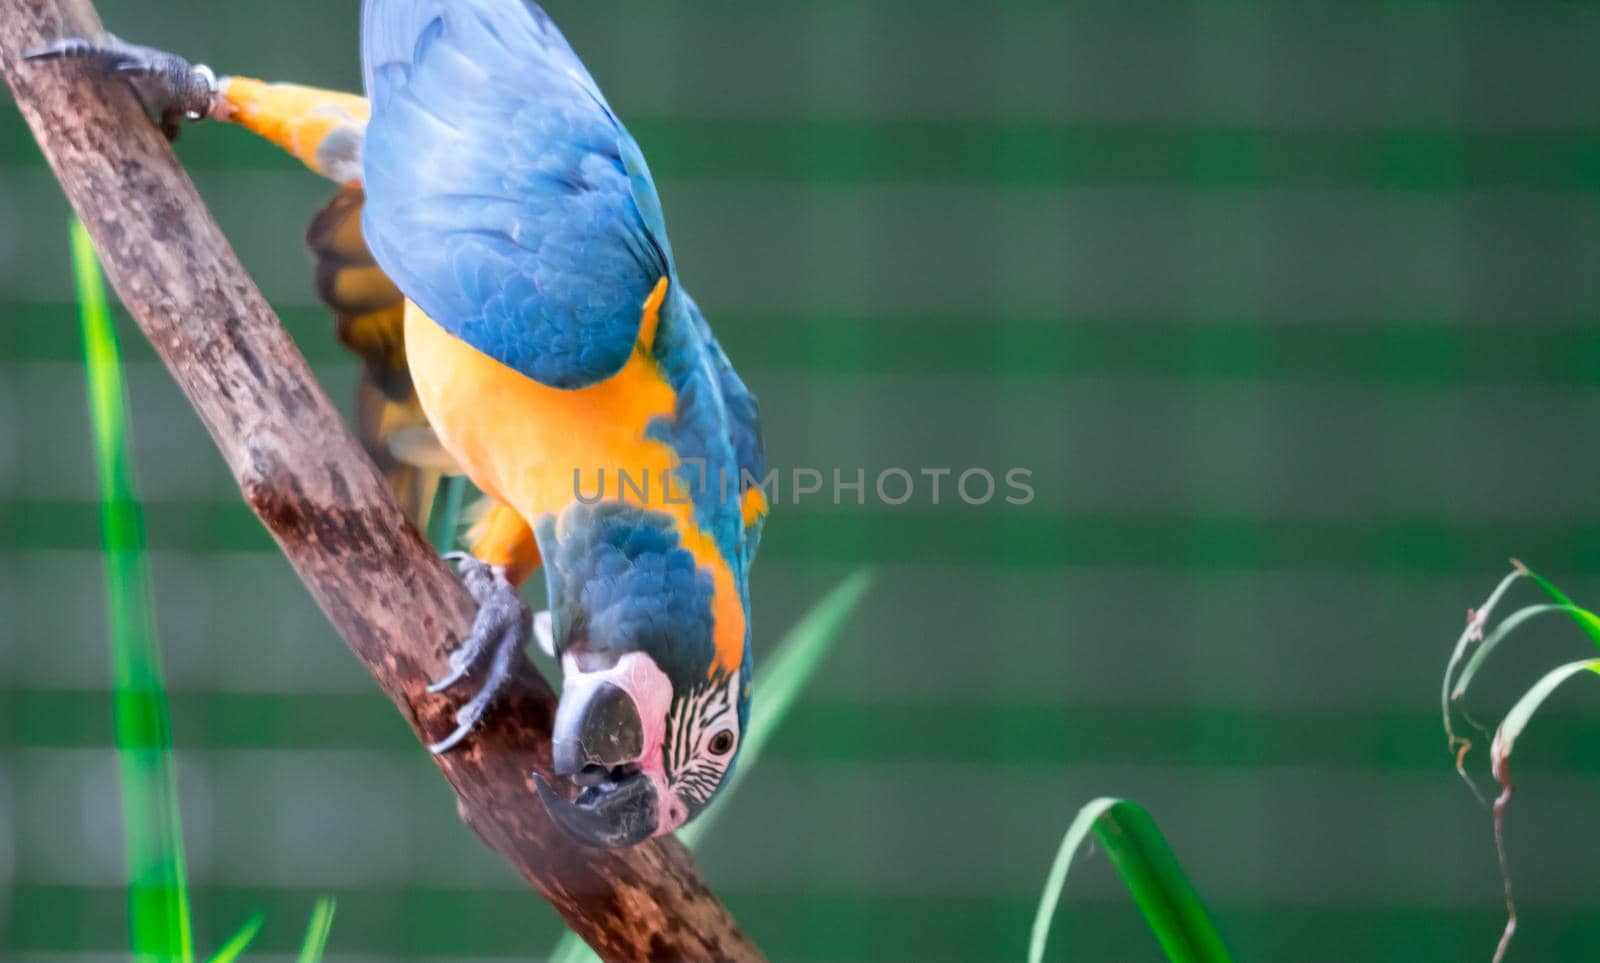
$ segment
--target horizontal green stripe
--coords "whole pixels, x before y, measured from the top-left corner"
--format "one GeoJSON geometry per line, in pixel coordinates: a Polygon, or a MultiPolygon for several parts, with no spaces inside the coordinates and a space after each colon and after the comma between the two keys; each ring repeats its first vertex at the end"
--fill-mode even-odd
{"type": "MultiPolygon", "coordinates": [[[[1588,131],[1540,133],[1433,130],[1305,130],[1238,127],[1154,127],[1072,123],[824,119],[719,119],[650,116],[629,122],[659,178],[755,183],[785,182],[831,184],[942,183],[1021,187],[1169,186],[1211,190],[1280,188],[1427,191],[1525,190],[1585,194],[1600,189],[1600,135],[1588,131]]],[[[180,145],[180,156],[194,169],[293,169],[297,163],[242,131],[193,130],[180,145]]],[[[0,112],[0,165],[39,165],[43,162],[18,114],[0,112]]]]}
{"type": "MultiPolygon", "coordinates": [[[[744,928],[772,959],[967,961],[1021,959],[1035,900],[976,894],[969,899],[893,897],[870,893],[839,894],[825,891],[749,892],[723,886],[718,891],[744,928]]],[[[1207,901],[1224,938],[1239,960],[1443,962],[1487,956],[1504,919],[1498,907],[1452,908],[1356,905],[1265,904],[1244,906],[1207,901]]],[[[533,957],[551,944],[560,924],[534,894],[507,889],[335,889],[338,910],[329,953],[369,954],[387,958],[423,955],[533,957]]],[[[125,947],[120,889],[25,885],[9,892],[9,947],[16,952],[121,951],[125,947]]],[[[312,902],[324,889],[260,889],[201,886],[195,898],[201,946],[215,945],[253,912],[264,911],[269,922],[252,950],[260,954],[293,952],[312,902]]],[[[1119,900],[1084,902],[1070,886],[1055,923],[1054,953],[1061,959],[1118,961],[1157,958],[1159,951],[1133,908],[1119,900]]],[[[1515,947],[1520,959],[1591,959],[1600,943],[1600,911],[1588,909],[1545,910],[1526,904],[1515,947]]],[[[1043,874],[1049,842],[1041,842],[1040,864],[1016,870],[1043,874]]],[[[1186,847],[1173,841],[1181,859],[1186,847]]]]}
{"type": "Polygon", "coordinates": [[[840,374],[934,374],[1002,378],[1120,377],[1239,381],[1331,381],[1416,387],[1456,387],[1465,383],[1600,386],[1600,326],[1460,325],[1448,323],[1271,323],[1197,318],[1161,320],[815,317],[750,319],[734,316],[717,320],[719,337],[741,369],[840,374]]]}
{"type": "MultiPolygon", "coordinates": [[[[965,376],[1026,379],[1114,377],[1236,381],[1307,381],[1446,388],[1467,384],[1517,384],[1590,388],[1600,385],[1600,324],[1463,326],[1443,322],[1386,324],[1233,322],[1221,320],[990,319],[949,317],[728,316],[716,320],[719,338],[742,371],[793,374],[965,376]]],[[[82,354],[67,303],[0,302],[0,363],[80,363],[82,354]]],[[[354,361],[335,341],[331,315],[316,307],[279,308],[280,317],[307,357],[318,364],[354,361]]],[[[149,344],[137,336],[127,338],[130,361],[154,361],[149,344]]]]}
{"type": "MultiPolygon", "coordinates": [[[[977,509],[954,503],[938,509],[816,509],[791,507],[785,492],[763,539],[763,559],[826,564],[937,564],[1004,567],[1150,567],[1195,570],[1285,571],[1290,570],[1492,575],[1512,553],[1570,577],[1600,574],[1600,522],[1490,522],[1403,517],[1318,520],[1207,516],[1135,516],[1050,514],[997,504],[977,509]]],[[[241,503],[149,503],[145,505],[153,549],[194,552],[275,552],[263,528],[241,503]]],[[[0,501],[0,551],[99,550],[100,540],[94,502],[0,501]]]]}
{"type": "MultiPolygon", "coordinates": [[[[82,363],[82,337],[74,326],[76,306],[69,302],[0,301],[0,362],[25,363],[82,363]]],[[[303,353],[312,361],[354,361],[354,356],[343,349],[336,340],[335,325],[331,312],[315,306],[277,308],[278,316],[303,353]]],[[[125,360],[131,362],[155,361],[156,356],[148,341],[139,334],[126,310],[119,303],[113,311],[118,327],[131,335],[123,339],[125,360]]],[[[307,299],[313,297],[313,271],[308,259],[305,274],[307,299]]],[[[288,253],[302,254],[298,248],[288,253]]]]}
{"type": "Polygon", "coordinates": [[[1223,127],[1190,129],[1013,123],[804,121],[798,122],[651,120],[635,130],[660,176],[754,182],[783,181],[841,184],[928,182],[1024,187],[1167,186],[1203,189],[1330,188],[1442,191],[1525,189],[1560,192],[1590,192],[1600,186],[1600,137],[1584,134],[1488,134],[1457,132],[1267,130],[1223,127]]]}
{"type": "MultiPolygon", "coordinates": [[[[785,722],[765,758],[805,764],[949,764],[987,767],[1190,766],[1213,768],[1297,767],[1448,773],[1450,762],[1436,713],[1423,706],[1406,712],[1178,707],[1102,707],[990,704],[914,704],[815,699],[804,701],[785,722]]],[[[172,693],[170,697],[177,744],[187,750],[345,750],[415,753],[418,745],[388,701],[376,693],[341,694],[172,693]]],[[[108,748],[111,730],[109,694],[96,691],[0,689],[0,748],[36,750],[108,748]]],[[[1537,737],[1527,740],[1520,771],[1558,770],[1568,774],[1600,774],[1600,717],[1564,714],[1541,717],[1537,737]]]]}

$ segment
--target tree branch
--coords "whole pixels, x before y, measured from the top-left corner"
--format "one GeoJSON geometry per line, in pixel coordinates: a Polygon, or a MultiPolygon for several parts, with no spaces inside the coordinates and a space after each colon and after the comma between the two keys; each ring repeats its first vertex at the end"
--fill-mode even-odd
{"type": "MultiPolygon", "coordinates": [[[[0,8],[0,63],[15,98],[77,213],[89,229],[111,282],[212,435],[246,497],[327,616],[424,743],[453,729],[454,700],[425,693],[428,678],[443,674],[447,649],[466,635],[475,609],[463,588],[405,517],[235,255],[164,139],[122,85],[96,84],[75,65],[22,63],[20,52],[66,35],[101,37],[104,31],[89,0],[7,0],[0,8]]],[[[524,659],[505,703],[462,748],[434,760],[458,795],[458,812],[482,839],[511,863],[603,957],[611,959],[761,959],[759,952],[700,878],[688,853],[676,840],[658,840],[620,853],[583,849],[549,821],[530,781],[533,769],[549,775],[549,727],[556,706],[551,690],[530,662],[524,659]]]]}

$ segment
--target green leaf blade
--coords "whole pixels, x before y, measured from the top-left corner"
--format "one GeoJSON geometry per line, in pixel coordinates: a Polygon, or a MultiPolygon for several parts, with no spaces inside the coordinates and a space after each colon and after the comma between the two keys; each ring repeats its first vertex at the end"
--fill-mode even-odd
{"type": "Polygon", "coordinates": [[[1600,659],[1589,659],[1568,663],[1549,671],[1540,679],[1515,703],[1502,722],[1495,736],[1493,751],[1497,766],[1503,766],[1510,756],[1515,743],[1539,709],[1561,685],[1574,676],[1585,671],[1600,674],[1600,659]]]}
{"type": "Polygon", "coordinates": [[[71,232],[72,259],[83,340],[88,401],[97,471],[107,593],[115,736],[123,801],[131,951],[136,959],[180,960],[189,963],[194,957],[188,892],[168,706],[156,630],[152,587],[145,546],[144,518],[135,480],[126,411],[128,406],[120,352],[96,255],[87,231],[75,220],[71,232]]]}
{"type": "Polygon", "coordinates": [[[1083,807],[1068,828],[1046,880],[1031,933],[1028,963],[1043,962],[1051,923],[1075,855],[1091,835],[1100,843],[1166,954],[1173,963],[1231,963],[1231,959],[1207,913],[1156,823],[1143,807],[1124,799],[1100,798],[1083,807]]]}
{"type": "Polygon", "coordinates": [[[320,897],[314,906],[302,947],[297,959],[299,963],[319,963],[323,957],[330,934],[336,908],[336,901],[331,897],[320,897]]]}
{"type": "Polygon", "coordinates": [[[210,959],[207,963],[234,963],[243,953],[259,933],[265,922],[264,914],[258,913],[248,919],[245,923],[210,959]]]}
{"type": "Polygon", "coordinates": [[[1585,633],[1596,645],[1600,647],[1600,617],[1578,606],[1551,581],[1519,562],[1513,560],[1514,565],[1536,583],[1559,604],[1567,607],[1574,620],[1585,633]]]}
{"type": "Polygon", "coordinates": [[[1527,622],[1541,615],[1564,612],[1572,614],[1583,611],[1576,606],[1569,604],[1544,603],[1524,607],[1513,612],[1497,625],[1495,629],[1484,638],[1460,672],[1451,689],[1451,699],[1460,699],[1466,694],[1472,682],[1488,659],[1513,632],[1527,622]]]}

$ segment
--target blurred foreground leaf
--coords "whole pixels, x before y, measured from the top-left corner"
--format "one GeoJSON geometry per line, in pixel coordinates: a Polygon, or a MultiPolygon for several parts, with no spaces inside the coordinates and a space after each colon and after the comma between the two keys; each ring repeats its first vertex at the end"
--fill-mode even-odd
{"type": "Polygon", "coordinates": [[[80,222],[72,222],[72,257],[83,341],[89,408],[97,469],[110,637],[115,739],[122,789],[128,883],[130,945],[135,959],[193,961],[189,901],[169,719],[155,623],[142,508],[137,493],[127,421],[127,397],[116,333],[108,310],[103,281],[89,235],[80,222]]]}
{"type": "Polygon", "coordinates": [[[244,925],[230,938],[216,954],[211,957],[209,963],[234,963],[259,933],[265,922],[264,914],[258,913],[248,919],[244,925]]]}
{"type": "Polygon", "coordinates": [[[320,963],[330,934],[336,907],[335,901],[330,897],[322,897],[317,900],[309,922],[301,951],[298,957],[298,963],[320,963]]]}
{"type": "MultiPolygon", "coordinates": [[[[157,633],[142,506],[138,495],[127,416],[128,403],[120,351],[92,241],[82,224],[74,219],[71,229],[72,262],[83,340],[88,403],[97,471],[110,638],[115,740],[121,782],[128,883],[128,911],[131,953],[136,960],[193,963],[192,924],[169,711],[157,633]]],[[[333,900],[321,899],[315,907],[299,963],[315,963],[321,958],[333,917],[333,900]]],[[[233,963],[262,929],[264,917],[257,913],[211,959],[211,963],[233,963]]]]}

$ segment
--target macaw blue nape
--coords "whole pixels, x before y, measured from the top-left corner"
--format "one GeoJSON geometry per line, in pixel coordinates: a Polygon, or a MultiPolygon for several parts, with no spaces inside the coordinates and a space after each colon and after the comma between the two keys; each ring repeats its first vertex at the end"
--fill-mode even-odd
{"type": "MultiPolygon", "coordinates": [[[[401,468],[464,472],[493,502],[471,534],[462,577],[482,608],[472,634],[451,656],[452,671],[434,689],[453,688],[481,667],[486,682],[457,712],[458,728],[432,747],[446,752],[469,738],[532,636],[561,661],[564,682],[552,736],[553,784],[535,773],[534,788],[555,821],[585,844],[620,848],[677,829],[705,807],[732,770],[748,722],[751,682],[749,572],[768,507],[757,481],[766,475],[757,408],[678,277],[659,199],[644,156],[580,60],[542,9],[528,0],[364,0],[361,56],[368,97],[212,74],[171,54],[121,43],[66,40],[36,52],[36,60],[73,56],[135,81],[141,96],[164,115],[208,116],[240,124],[283,146],[345,188],[312,233],[320,290],[339,315],[341,336],[367,360],[363,438],[401,468]],[[543,566],[551,609],[534,618],[516,597],[516,585],[543,566]]],[[[409,491],[416,512],[429,489],[409,491]]]]}

